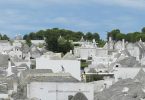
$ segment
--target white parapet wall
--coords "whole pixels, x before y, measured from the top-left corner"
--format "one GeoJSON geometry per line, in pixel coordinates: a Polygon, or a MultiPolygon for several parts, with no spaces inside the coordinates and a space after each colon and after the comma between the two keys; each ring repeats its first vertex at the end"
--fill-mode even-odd
{"type": "Polygon", "coordinates": [[[0,98],[7,99],[9,98],[8,94],[0,94],[0,98]]]}
{"type": "Polygon", "coordinates": [[[68,100],[68,96],[70,95],[74,96],[77,92],[82,92],[88,99],[89,100],[94,100],[94,86],[93,84],[85,83],[59,83],[51,82],[53,83],[49,82],[31,82],[31,83],[27,85],[27,97],[30,98],[37,98],[43,100],[50,100],[48,99],[55,100],[68,100]]]}
{"type": "Polygon", "coordinates": [[[36,69],[52,69],[54,73],[55,72],[61,72],[62,71],[62,67],[63,65],[64,71],[69,73],[74,77],[79,80],[81,80],[80,64],[80,61],[74,60],[51,60],[48,58],[49,59],[41,57],[40,58],[36,58],[36,69]]]}

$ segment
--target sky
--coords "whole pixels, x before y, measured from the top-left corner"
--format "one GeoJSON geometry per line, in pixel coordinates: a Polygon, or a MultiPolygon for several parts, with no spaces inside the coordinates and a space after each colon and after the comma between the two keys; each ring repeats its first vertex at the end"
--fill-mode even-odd
{"type": "Polygon", "coordinates": [[[140,31],[145,25],[145,0],[0,0],[0,33],[5,34],[6,34],[11,37],[13,37],[17,35],[18,34],[23,34],[21,35],[27,34],[31,32],[35,32],[39,30],[47,29],[52,28],[60,28],[69,29],[74,31],[91,32],[98,32],[103,40],[104,39],[106,38],[106,33],[114,29],[120,29],[122,33],[127,33],[131,32],[140,31]]]}

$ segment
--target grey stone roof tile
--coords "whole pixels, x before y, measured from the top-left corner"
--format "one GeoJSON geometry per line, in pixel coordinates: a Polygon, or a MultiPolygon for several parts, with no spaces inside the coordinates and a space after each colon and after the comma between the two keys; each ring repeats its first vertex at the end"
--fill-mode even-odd
{"type": "Polygon", "coordinates": [[[65,54],[62,59],[65,60],[76,60],[76,57],[72,54],[68,52],[68,53],[65,54]]]}
{"type": "Polygon", "coordinates": [[[25,82],[23,83],[28,82],[78,82],[80,81],[70,75],[69,73],[52,73],[52,70],[48,69],[36,69],[34,70],[35,69],[31,70],[22,71],[21,77],[22,83],[25,82]]]}
{"type": "Polygon", "coordinates": [[[135,80],[133,79],[123,79],[125,80],[121,80],[112,85],[110,88],[106,89],[105,89],[101,92],[95,94],[95,99],[93,100],[140,100],[141,97],[145,96],[145,93],[143,92],[144,84],[143,84],[140,82],[135,82],[135,80]],[[129,90],[124,93],[123,90],[124,88],[128,88],[129,90]],[[126,94],[128,95],[125,95],[126,94]]]}
{"type": "Polygon", "coordinates": [[[81,92],[78,92],[78,94],[77,92],[71,100],[88,100],[86,96],[81,92]]]}
{"type": "Polygon", "coordinates": [[[9,56],[8,55],[0,54],[0,67],[8,67],[8,62],[9,56]]]}

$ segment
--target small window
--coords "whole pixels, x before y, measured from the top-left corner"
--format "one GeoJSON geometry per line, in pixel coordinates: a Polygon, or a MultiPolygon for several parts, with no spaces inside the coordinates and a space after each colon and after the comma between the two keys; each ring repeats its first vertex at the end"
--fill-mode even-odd
{"type": "Polygon", "coordinates": [[[119,65],[116,65],[116,67],[119,67],[119,65]]]}

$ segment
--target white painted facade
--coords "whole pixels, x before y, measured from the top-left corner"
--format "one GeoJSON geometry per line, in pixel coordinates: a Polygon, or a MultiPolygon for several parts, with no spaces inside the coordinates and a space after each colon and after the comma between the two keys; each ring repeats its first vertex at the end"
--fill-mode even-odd
{"type": "Polygon", "coordinates": [[[18,48],[13,48],[13,50],[12,50],[8,53],[10,56],[11,57],[17,56],[19,59],[22,59],[22,51],[18,48]]]}
{"type": "Polygon", "coordinates": [[[97,48],[96,51],[96,57],[108,57],[108,50],[106,49],[101,48],[97,48]]]}
{"type": "Polygon", "coordinates": [[[78,41],[78,44],[82,45],[79,47],[75,47],[74,50],[74,54],[75,56],[80,58],[81,59],[87,60],[88,58],[94,56],[92,55],[96,55],[97,51],[96,53],[96,49],[99,47],[97,47],[95,39],[92,40],[92,42],[88,41],[84,41],[83,36],[82,38],[79,43],[78,41]]]}
{"type": "Polygon", "coordinates": [[[8,94],[0,94],[0,98],[7,99],[9,98],[8,94]]]}
{"type": "Polygon", "coordinates": [[[94,89],[93,84],[83,83],[59,83],[51,82],[53,83],[49,82],[31,82],[31,83],[27,85],[27,97],[30,98],[34,98],[34,97],[39,99],[42,100],[68,100],[68,96],[70,95],[74,96],[77,92],[81,92],[85,94],[85,95],[88,99],[89,100],[94,100],[94,89]]]}
{"type": "Polygon", "coordinates": [[[94,48],[80,48],[79,52],[80,54],[80,58],[83,59],[89,59],[87,58],[94,56],[92,55],[96,55],[96,49],[94,48]]]}
{"type": "Polygon", "coordinates": [[[119,50],[121,50],[123,46],[122,43],[122,41],[119,41],[114,44],[114,49],[119,50]]]}
{"type": "MultiPolygon", "coordinates": [[[[31,40],[31,43],[37,45],[46,43],[45,42],[45,40],[31,40]]],[[[24,40],[14,40],[13,45],[17,45],[16,46],[20,45],[20,43],[26,43],[26,41],[24,40]]]]}
{"type": "Polygon", "coordinates": [[[85,47],[81,47],[79,48],[75,48],[74,51],[74,55],[78,57],[80,57],[80,59],[86,59],[86,60],[90,57],[96,56],[97,57],[103,57],[108,55],[108,50],[107,49],[99,48],[89,48],[85,47]]]}
{"type": "Polygon", "coordinates": [[[50,60],[49,58],[41,57],[40,58],[36,58],[36,69],[52,69],[54,73],[55,72],[61,72],[62,70],[62,65],[64,69],[64,71],[69,73],[74,77],[79,80],[81,80],[80,64],[80,61],[74,60],[50,60]]]}
{"type": "Polygon", "coordinates": [[[0,41],[0,51],[2,53],[8,50],[10,50],[14,47],[9,43],[11,42],[4,40],[2,40],[0,41]],[[2,41],[3,41],[5,42],[1,42],[2,41]]]}
{"type": "Polygon", "coordinates": [[[18,40],[14,40],[13,43],[14,48],[16,46],[21,47],[22,46],[22,42],[21,42],[18,40]]]}
{"type": "Polygon", "coordinates": [[[26,43],[26,41],[24,40],[14,40],[14,44],[15,42],[18,43],[26,43]]]}
{"type": "Polygon", "coordinates": [[[100,65],[105,65],[103,66],[108,67],[109,59],[108,57],[97,57],[93,58],[93,60],[91,66],[96,66],[96,67],[100,65]]]}
{"type": "Polygon", "coordinates": [[[31,43],[35,45],[44,44],[45,44],[45,40],[31,40],[31,43]]]}

